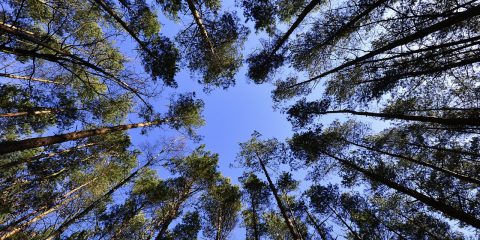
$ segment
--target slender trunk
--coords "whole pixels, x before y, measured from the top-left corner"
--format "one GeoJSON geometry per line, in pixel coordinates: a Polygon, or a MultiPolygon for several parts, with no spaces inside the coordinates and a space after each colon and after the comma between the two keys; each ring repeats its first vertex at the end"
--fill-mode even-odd
{"type": "Polygon", "coordinates": [[[254,239],[256,240],[260,240],[260,238],[257,219],[256,205],[254,196],[251,195],[252,214],[253,221],[254,239]]]}
{"type": "Polygon", "coordinates": [[[44,218],[51,213],[56,211],[61,207],[65,205],[78,197],[78,195],[72,196],[74,197],[68,197],[71,195],[85,187],[93,182],[96,178],[93,179],[72,190],[68,192],[63,195],[64,199],[64,200],[54,206],[43,212],[26,222],[14,228],[6,229],[6,232],[4,233],[0,236],[0,240],[5,240],[19,232],[25,230],[27,227],[44,218]]]}
{"type": "Polygon", "coordinates": [[[387,113],[367,112],[344,109],[342,110],[335,110],[329,111],[317,112],[315,113],[320,115],[327,114],[335,114],[342,113],[356,115],[360,116],[377,117],[382,118],[388,120],[398,120],[413,121],[427,123],[433,123],[451,126],[462,126],[466,125],[471,126],[480,126],[480,118],[446,118],[423,116],[405,115],[401,114],[387,113]]]}
{"type": "Polygon", "coordinates": [[[200,32],[201,37],[202,37],[213,56],[215,56],[215,49],[214,45],[209,36],[208,32],[198,11],[195,6],[194,0],[187,0],[187,3],[190,11],[200,32]]]}
{"type": "Polygon", "coordinates": [[[142,170],[151,165],[155,158],[148,160],[144,165],[133,172],[127,177],[122,180],[107,192],[91,203],[88,206],[71,218],[62,223],[57,229],[49,234],[45,240],[52,240],[58,237],[71,225],[94,209],[96,206],[109,197],[120,188],[135,178],[142,170]]]}
{"type": "Polygon", "coordinates": [[[308,209],[306,210],[307,216],[307,218],[311,223],[314,227],[317,232],[321,238],[323,240],[327,240],[326,232],[324,231],[318,223],[316,218],[312,215],[308,209]]]}
{"type": "Polygon", "coordinates": [[[278,207],[290,232],[292,235],[293,239],[297,240],[301,240],[302,239],[300,235],[296,232],[292,222],[290,218],[287,213],[287,210],[283,204],[276,188],[273,182],[270,177],[268,172],[263,162],[263,161],[258,154],[259,153],[256,153],[258,160],[263,171],[267,179],[269,186],[270,189],[273,194],[276,201],[278,207]]]}
{"type": "Polygon", "coordinates": [[[174,204],[173,208],[169,214],[164,219],[163,218],[157,235],[155,238],[155,240],[164,240],[166,236],[169,225],[175,220],[178,215],[180,208],[184,200],[179,200],[182,202],[176,203],[174,204]]]}
{"type": "Polygon", "coordinates": [[[26,80],[31,81],[35,81],[45,83],[60,84],[62,83],[46,79],[33,77],[27,76],[23,76],[11,74],[5,73],[0,73],[0,77],[4,77],[13,79],[26,80]]]}
{"type": "Polygon", "coordinates": [[[42,147],[74,140],[95,136],[102,135],[114,132],[125,131],[130,129],[142,127],[155,125],[159,125],[164,123],[168,120],[162,119],[162,120],[133,124],[120,125],[111,127],[99,128],[90,130],[86,130],[56,135],[44,137],[40,137],[21,140],[16,141],[12,141],[0,142],[0,155],[33,148],[42,147]]]}
{"type": "Polygon", "coordinates": [[[166,235],[169,225],[173,222],[174,218],[174,217],[170,215],[165,218],[160,225],[160,228],[158,233],[156,237],[155,236],[155,240],[165,240],[166,235]]]}
{"type": "MultiPolygon", "coordinates": [[[[426,75],[430,75],[435,73],[444,72],[450,69],[454,68],[458,68],[464,66],[473,64],[479,62],[480,58],[478,54],[469,58],[465,58],[460,61],[448,64],[444,64],[436,67],[430,67],[426,69],[419,71],[407,71],[394,74],[379,78],[371,79],[356,83],[357,85],[375,82],[388,82],[392,83],[396,82],[401,79],[416,77],[426,75]]],[[[423,58],[422,61],[426,61],[423,58]]]]}
{"type": "Polygon", "coordinates": [[[332,42],[336,39],[340,37],[345,35],[347,32],[352,31],[356,24],[357,25],[359,21],[367,16],[374,10],[379,7],[383,4],[387,2],[389,0],[379,0],[373,4],[362,12],[355,16],[329,36],[319,44],[319,45],[323,47],[327,45],[332,45],[332,42]]]}
{"type": "Polygon", "coordinates": [[[366,54],[362,56],[346,62],[337,67],[334,68],[314,77],[304,81],[288,86],[291,88],[302,85],[312,82],[329,75],[354,65],[359,64],[363,61],[383,53],[387,51],[406,44],[413,41],[423,38],[433,33],[443,29],[447,28],[464,21],[480,15],[480,6],[476,6],[461,12],[456,13],[452,15],[452,16],[432,25],[407,36],[393,41],[380,48],[373,50],[366,54]]]}
{"type": "Polygon", "coordinates": [[[348,160],[337,157],[331,154],[326,152],[321,152],[324,154],[336,160],[341,164],[349,168],[359,172],[363,174],[367,178],[385,185],[390,188],[416,199],[421,202],[430,207],[450,217],[458,220],[476,228],[480,228],[480,220],[473,215],[467,213],[452,206],[448,204],[423,194],[384,177],[380,175],[363,168],[348,160]]]}
{"type": "Polygon", "coordinates": [[[6,118],[19,117],[29,115],[38,115],[51,114],[57,112],[53,109],[48,109],[44,110],[28,111],[18,112],[0,113],[0,117],[6,118]]]}
{"type": "Polygon", "coordinates": [[[221,213],[219,215],[217,223],[218,224],[217,227],[216,237],[215,240],[222,240],[221,236],[222,232],[222,226],[223,228],[222,224],[223,222],[222,216],[223,208],[220,209],[221,213]]]}
{"type": "Polygon", "coordinates": [[[283,46],[290,36],[305,18],[314,8],[315,6],[321,2],[321,0],[312,0],[302,11],[295,21],[283,36],[276,42],[274,47],[271,53],[272,55],[274,54],[283,46]]]}
{"type": "Polygon", "coordinates": [[[433,164],[418,160],[411,157],[409,157],[385,151],[353,142],[343,138],[344,141],[355,146],[359,147],[385,155],[396,158],[403,159],[412,163],[416,164],[438,171],[456,178],[461,180],[465,182],[472,183],[480,186],[480,180],[478,179],[463,175],[450,170],[439,167],[433,164]]]}
{"type": "Polygon", "coordinates": [[[336,210],[329,205],[326,206],[334,213],[334,214],[337,218],[348,230],[349,231],[353,234],[354,238],[358,240],[362,240],[363,239],[359,237],[357,232],[350,226],[336,210]]]}
{"type": "Polygon", "coordinates": [[[166,220],[162,219],[160,226],[159,232],[155,238],[155,240],[161,240],[165,239],[167,231],[169,226],[178,216],[181,208],[184,202],[188,200],[189,197],[193,195],[196,191],[197,190],[192,190],[193,184],[193,182],[188,182],[185,189],[179,196],[178,200],[176,200],[173,204],[172,210],[168,214],[165,219],[166,220]]]}
{"type": "Polygon", "coordinates": [[[127,23],[123,21],[121,17],[116,14],[113,9],[108,6],[103,0],[92,0],[96,3],[106,12],[118,23],[119,23],[126,32],[139,44],[143,51],[144,51],[152,57],[155,58],[157,57],[150,51],[147,46],[137,35],[128,25],[127,23]]]}

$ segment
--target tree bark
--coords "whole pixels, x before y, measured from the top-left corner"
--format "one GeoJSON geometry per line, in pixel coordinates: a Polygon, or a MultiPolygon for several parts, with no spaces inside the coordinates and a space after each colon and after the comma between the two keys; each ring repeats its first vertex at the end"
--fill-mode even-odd
{"type": "Polygon", "coordinates": [[[205,26],[198,10],[196,9],[195,4],[193,0],[187,0],[187,3],[190,11],[198,28],[199,28],[200,34],[202,37],[213,56],[215,56],[215,47],[209,36],[208,32],[205,26]]]}
{"type": "Polygon", "coordinates": [[[275,54],[285,43],[294,31],[300,24],[305,18],[314,8],[315,6],[321,2],[321,0],[312,0],[302,11],[299,15],[295,21],[283,36],[276,42],[274,47],[271,53],[271,55],[275,54]]]}
{"type": "Polygon", "coordinates": [[[301,236],[297,233],[289,216],[288,216],[286,207],[283,204],[276,188],[272,180],[271,179],[269,174],[263,162],[263,161],[258,154],[258,153],[255,152],[261,167],[267,179],[269,186],[270,189],[273,194],[276,201],[278,207],[290,232],[292,235],[293,239],[298,240],[302,240],[301,236]]]}
{"type": "Polygon", "coordinates": [[[55,110],[51,109],[47,109],[47,110],[26,111],[20,112],[14,112],[4,113],[0,113],[0,117],[8,118],[15,117],[19,117],[29,115],[37,115],[50,114],[55,113],[55,110]]]}
{"type": "Polygon", "coordinates": [[[11,74],[5,73],[0,73],[0,77],[4,77],[7,78],[23,80],[34,81],[45,83],[60,84],[62,83],[58,82],[42,78],[39,78],[27,76],[23,76],[11,74]]]}
{"type": "Polygon", "coordinates": [[[256,207],[255,207],[256,205],[255,200],[253,196],[251,196],[252,213],[253,221],[254,239],[256,240],[260,240],[260,236],[258,227],[256,207]]]}
{"type": "Polygon", "coordinates": [[[133,124],[120,125],[111,127],[99,128],[90,130],[86,130],[56,135],[44,137],[40,137],[27,139],[23,140],[0,142],[0,155],[39,147],[47,146],[55,144],[89,137],[107,134],[109,133],[128,130],[130,129],[142,127],[155,125],[159,125],[164,123],[168,120],[162,119],[162,120],[133,124]]]}

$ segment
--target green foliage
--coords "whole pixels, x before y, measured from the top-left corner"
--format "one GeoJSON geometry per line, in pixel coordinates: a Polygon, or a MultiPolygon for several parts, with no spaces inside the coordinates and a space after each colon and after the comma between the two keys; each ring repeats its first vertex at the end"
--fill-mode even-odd
{"type": "Polygon", "coordinates": [[[201,201],[202,207],[206,213],[204,217],[207,221],[202,229],[207,237],[222,240],[226,239],[237,223],[238,214],[241,208],[241,193],[239,187],[231,184],[230,179],[224,178],[220,178],[214,187],[210,188],[207,194],[202,197],[201,201]]]}
{"type": "Polygon", "coordinates": [[[177,97],[177,99],[173,100],[169,108],[167,115],[167,117],[169,120],[168,124],[175,129],[186,128],[188,135],[193,135],[195,129],[200,127],[204,125],[205,123],[202,117],[202,112],[204,105],[203,101],[199,99],[195,99],[195,93],[189,93],[187,94],[182,94],[177,97]]]}

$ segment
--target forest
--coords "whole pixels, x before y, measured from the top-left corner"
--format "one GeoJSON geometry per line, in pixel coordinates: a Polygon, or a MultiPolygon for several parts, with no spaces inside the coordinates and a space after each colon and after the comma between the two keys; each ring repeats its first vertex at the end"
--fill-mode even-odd
{"type": "Polygon", "coordinates": [[[267,240],[473,240],[480,238],[480,0],[0,0],[0,240],[102,240],[196,240],[267,240]],[[276,116],[272,119],[252,112],[246,117],[238,106],[253,109],[269,106],[261,111],[276,116]],[[234,105],[214,96],[232,96],[234,105]],[[218,117],[229,130],[209,120],[218,117]],[[235,152],[233,157],[218,153],[227,149],[235,152]],[[276,121],[285,121],[289,127],[280,126],[276,121]],[[211,136],[216,136],[216,145],[210,143],[211,136]],[[213,103],[222,107],[212,112],[213,103]],[[261,131],[268,124],[273,131],[261,131]]]}

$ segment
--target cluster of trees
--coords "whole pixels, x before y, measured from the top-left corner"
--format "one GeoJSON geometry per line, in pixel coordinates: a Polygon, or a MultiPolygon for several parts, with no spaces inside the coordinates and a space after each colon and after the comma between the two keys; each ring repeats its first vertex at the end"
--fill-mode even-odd
{"type": "Polygon", "coordinates": [[[258,141],[263,147],[257,147],[257,159],[272,159],[308,176],[306,184],[292,202],[305,203],[302,214],[296,213],[296,205],[292,204],[290,235],[292,239],[307,239],[310,235],[302,233],[303,224],[309,223],[310,216],[322,219],[309,227],[324,239],[335,238],[340,228],[347,239],[461,239],[477,237],[480,220],[478,193],[479,185],[479,103],[478,94],[480,1],[389,0],[313,1],[295,1],[300,7],[283,8],[282,1],[243,1],[246,15],[254,21],[257,31],[265,30],[272,35],[264,46],[248,57],[248,77],[257,84],[272,83],[275,87],[271,94],[277,108],[282,110],[292,124],[295,134],[284,143],[270,140],[258,141]],[[284,21],[285,9],[296,14],[284,32],[275,28],[275,21],[284,21]],[[278,77],[281,71],[283,76],[293,73],[287,78],[278,77]],[[268,13],[257,9],[271,9],[268,13]],[[286,149],[279,153],[275,149],[286,149]]]}
{"type": "Polygon", "coordinates": [[[264,139],[257,131],[241,147],[237,162],[245,170],[237,186],[217,170],[218,156],[201,146],[189,151],[186,142],[199,142],[196,130],[204,124],[202,117],[203,102],[192,93],[175,93],[168,104],[150,104],[162,98],[160,88],[176,88],[180,84],[175,77],[181,66],[188,67],[205,91],[234,86],[236,74],[244,61],[242,48],[250,32],[235,11],[225,11],[220,0],[117,0],[4,0],[0,6],[0,239],[195,239],[199,236],[219,240],[228,239],[241,218],[247,239],[358,239],[465,239],[478,237],[480,226],[479,186],[480,182],[480,101],[478,95],[480,43],[480,0],[333,0],[237,0],[237,6],[258,35],[266,37],[260,47],[246,57],[247,75],[255,84],[274,84],[272,98],[276,107],[286,114],[294,129],[294,135],[284,142],[274,139],[264,139]],[[165,139],[154,146],[140,148],[133,144],[127,130],[139,128],[145,133],[156,127],[173,130],[184,138],[165,139]],[[162,17],[180,25],[178,35],[170,39],[160,32],[162,17]],[[133,49],[125,49],[121,42],[132,42],[133,49]],[[303,183],[297,178],[307,175],[303,183]]]}

